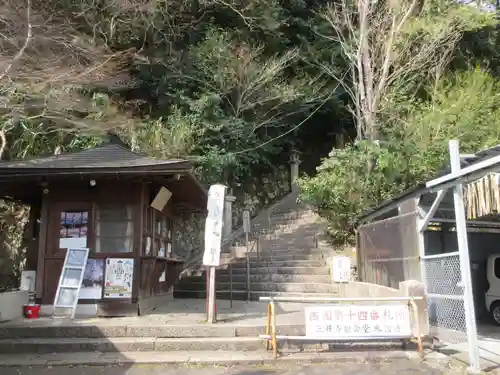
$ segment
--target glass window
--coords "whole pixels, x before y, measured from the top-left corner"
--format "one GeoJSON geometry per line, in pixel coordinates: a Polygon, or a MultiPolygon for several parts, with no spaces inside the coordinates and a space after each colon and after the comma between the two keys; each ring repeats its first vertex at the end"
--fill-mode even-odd
{"type": "Polygon", "coordinates": [[[127,205],[102,205],[98,207],[96,214],[96,253],[128,253],[133,252],[133,206],[127,205]]]}
{"type": "Polygon", "coordinates": [[[87,248],[88,220],[88,211],[65,211],[60,213],[59,244],[59,249],[78,248],[87,248]]]}
{"type": "Polygon", "coordinates": [[[500,279],[500,257],[496,257],[494,261],[494,273],[495,277],[500,279]]]}

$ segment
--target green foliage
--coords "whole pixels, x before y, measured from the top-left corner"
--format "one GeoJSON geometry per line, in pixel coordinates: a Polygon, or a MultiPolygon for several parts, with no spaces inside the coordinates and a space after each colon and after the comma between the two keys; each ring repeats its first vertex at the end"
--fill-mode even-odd
{"type": "MultiPolygon", "coordinates": [[[[316,161],[332,147],[338,134],[356,137],[352,116],[346,115],[355,106],[350,96],[355,80],[349,47],[332,38],[332,25],[322,13],[329,2],[306,0],[283,1],[245,0],[241,1],[203,0],[144,1],[114,0],[48,0],[33,7],[33,19],[51,19],[45,24],[36,23],[35,36],[21,60],[1,83],[0,133],[6,136],[1,159],[24,158],[94,146],[107,130],[114,130],[135,149],[160,158],[187,158],[194,162],[198,176],[206,183],[225,182],[232,186],[257,174],[272,174],[275,166],[285,164],[291,147],[306,151],[304,157],[316,161]]],[[[351,242],[356,216],[435,173],[446,159],[446,140],[459,137],[463,151],[471,152],[498,142],[498,84],[494,74],[500,63],[496,22],[491,16],[446,0],[425,1],[425,7],[405,24],[392,45],[384,35],[385,26],[369,34],[374,64],[384,60],[385,46],[389,45],[388,85],[382,90],[376,112],[380,141],[377,145],[361,140],[342,149],[333,151],[313,177],[300,179],[304,199],[315,205],[328,220],[330,231],[336,241],[351,242]],[[446,42],[461,37],[450,66],[444,57],[449,56],[446,42]]],[[[25,24],[24,13],[15,8],[16,16],[4,31],[5,61],[11,61],[26,33],[13,26],[25,24]]],[[[373,24],[391,26],[395,14],[401,19],[403,7],[396,9],[394,4],[410,5],[407,1],[379,4],[385,13],[374,13],[373,24]]],[[[358,30],[341,29],[342,35],[359,36],[358,30]]],[[[374,70],[376,76],[382,75],[383,68],[374,70]]]]}
{"type": "Polygon", "coordinates": [[[301,198],[316,207],[319,213],[328,220],[328,231],[335,242],[341,244],[352,243],[357,219],[368,207],[374,207],[382,201],[395,195],[402,189],[401,172],[406,169],[405,160],[399,156],[397,148],[391,147],[380,147],[368,141],[359,141],[340,150],[334,150],[322,163],[316,176],[310,178],[304,177],[298,181],[301,188],[301,198]],[[374,160],[376,161],[369,174],[366,173],[368,164],[374,160]]]}
{"type": "Polygon", "coordinates": [[[432,177],[447,161],[447,143],[449,139],[459,139],[462,153],[471,153],[498,144],[500,139],[500,109],[498,105],[500,98],[500,83],[489,73],[477,69],[472,71],[455,73],[442,78],[435,85],[429,85],[426,89],[429,100],[402,99],[394,104],[393,111],[404,114],[396,120],[385,124],[383,141],[378,145],[362,141],[341,150],[335,150],[322,163],[315,177],[301,179],[302,199],[314,205],[328,221],[330,234],[337,243],[352,243],[357,218],[386,200],[391,199],[405,190],[432,177]],[[368,174],[366,166],[370,163],[375,163],[368,174]]]}

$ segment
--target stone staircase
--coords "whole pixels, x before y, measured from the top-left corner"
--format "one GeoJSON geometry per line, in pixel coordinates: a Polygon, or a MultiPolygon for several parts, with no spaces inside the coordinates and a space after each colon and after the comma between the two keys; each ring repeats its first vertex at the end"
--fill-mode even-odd
{"type": "MultiPolygon", "coordinates": [[[[321,246],[317,236],[322,233],[322,226],[315,214],[306,207],[296,203],[297,194],[293,193],[259,216],[261,220],[253,220],[251,227],[251,237],[248,254],[245,247],[236,246],[240,251],[232,251],[241,255],[233,257],[222,269],[217,269],[216,280],[217,299],[230,299],[232,289],[232,298],[236,300],[255,300],[262,296],[333,296],[338,294],[338,285],[332,284],[329,268],[329,260],[334,254],[333,250],[326,246],[321,246]]],[[[182,277],[174,289],[174,298],[206,298],[206,272],[199,270],[193,274],[182,277]]]]}

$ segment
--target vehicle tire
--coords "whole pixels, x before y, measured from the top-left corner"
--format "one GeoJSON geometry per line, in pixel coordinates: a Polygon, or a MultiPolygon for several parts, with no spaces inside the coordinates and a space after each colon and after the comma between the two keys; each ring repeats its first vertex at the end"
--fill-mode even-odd
{"type": "Polygon", "coordinates": [[[500,326],[500,301],[495,301],[491,306],[490,310],[490,314],[493,321],[495,325],[500,326]]]}

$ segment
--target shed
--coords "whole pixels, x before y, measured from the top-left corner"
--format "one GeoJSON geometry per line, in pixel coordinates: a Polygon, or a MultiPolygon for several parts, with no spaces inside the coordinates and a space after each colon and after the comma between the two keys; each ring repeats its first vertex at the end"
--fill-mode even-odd
{"type": "Polygon", "coordinates": [[[79,298],[79,309],[81,313],[102,316],[125,316],[143,314],[168,301],[172,296],[173,285],[182,267],[182,249],[176,249],[173,245],[173,227],[180,211],[206,212],[207,192],[193,174],[190,162],[186,160],[158,160],[133,152],[123,143],[110,140],[92,149],[26,160],[0,162],[0,197],[21,202],[31,207],[28,232],[30,239],[27,254],[27,269],[36,270],[36,301],[47,309],[52,307],[67,248],[89,247],[89,257],[79,298]],[[119,291],[106,284],[107,273],[112,271],[117,264],[128,264],[133,271],[132,282],[119,291]],[[155,198],[162,202],[152,205],[155,198]]]}

